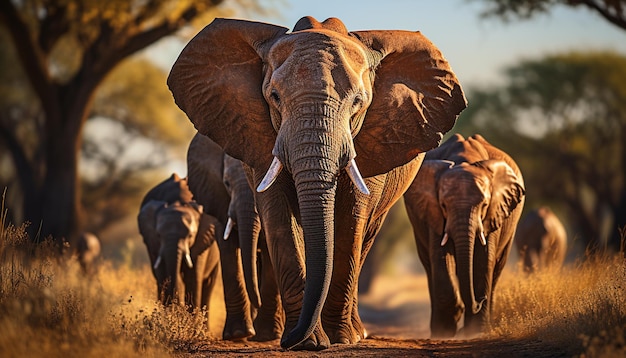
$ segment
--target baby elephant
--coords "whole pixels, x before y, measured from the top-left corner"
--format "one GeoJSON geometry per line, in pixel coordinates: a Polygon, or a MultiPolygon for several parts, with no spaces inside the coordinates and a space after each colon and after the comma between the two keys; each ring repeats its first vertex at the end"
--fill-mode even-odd
{"type": "Polygon", "coordinates": [[[187,201],[191,196],[185,180],[173,175],[148,193],[149,200],[143,203],[138,216],[139,229],[147,248],[151,262],[153,273],[156,279],[159,299],[165,304],[176,302],[187,305],[191,309],[209,307],[211,294],[220,271],[219,258],[219,251],[216,241],[216,234],[224,232],[221,223],[214,217],[203,213],[203,207],[192,200],[187,201]],[[169,191],[164,192],[163,189],[168,187],[169,191]]]}
{"type": "Polygon", "coordinates": [[[92,274],[95,270],[95,266],[101,254],[101,243],[97,236],[89,232],[84,232],[79,237],[76,243],[76,248],[77,258],[83,272],[87,274],[92,274]]]}
{"type": "Polygon", "coordinates": [[[533,272],[544,269],[561,267],[565,258],[567,247],[567,235],[564,226],[550,208],[543,206],[525,215],[518,225],[515,240],[516,246],[521,260],[523,260],[523,267],[525,272],[533,272]]]}

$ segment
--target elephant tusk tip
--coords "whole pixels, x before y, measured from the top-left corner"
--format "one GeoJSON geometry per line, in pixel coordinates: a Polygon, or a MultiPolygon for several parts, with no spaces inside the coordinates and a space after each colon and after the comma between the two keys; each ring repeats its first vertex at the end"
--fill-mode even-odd
{"type": "Polygon", "coordinates": [[[481,232],[480,235],[480,240],[482,245],[485,246],[486,246],[487,243],[486,240],[484,233],[485,232],[481,232]]]}
{"type": "Polygon", "coordinates": [[[257,186],[256,191],[260,193],[266,191],[274,182],[282,170],[283,166],[280,160],[275,156],[267,172],[259,185],[257,186]]]}
{"type": "Polygon", "coordinates": [[[445,233],[442,240],[440,245],[441,247],[445,246],[446,242],[447,244],[448,239],[448,235],[449,234],[445,233]]]}
{"type": "Polygon", "coordinates": [[[154,268],[155,270],[160,266],[162,259],[160,255],[159,255],[156,260],[153,266],[153,270],[154,268]]]}
{"type": "Polygon", "coordinates": [[[353,157],[347,165],[345,169],[350,179],[360,192],[366,195],[370,195],[370,192],[362,177],[353,157]]]}
{"type": "Polygon", "coordinates": [[[233,221],[231,217],[229,217],[225,228],[223,236],[223,240],[227,240],[229,237],[235,224],[234,219],[233,221]]]}

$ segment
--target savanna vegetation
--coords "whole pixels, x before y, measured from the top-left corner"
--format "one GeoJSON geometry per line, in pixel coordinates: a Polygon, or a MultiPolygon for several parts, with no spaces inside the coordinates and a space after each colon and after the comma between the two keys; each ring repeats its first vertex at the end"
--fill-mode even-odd
{"type": "Polygon", "coordinates": [[[10,188],[8,201],[13,210],[10,215],[20,222],[32,222],[28,228],[31,239],[40,241],[50,236],[55,242],[70,241],[89,224],[92,231],[129,212],[122,204],[117,214],[99,212],[104,202],[115,204],[130,193],[136,200],[137,186],[146,183],[147,170],[164,165],[163,150],[147,158],[128,160],[127,154],[138,145],[149,145],[147,151],[160,147],[154,143],[187,143],[193,134],[191,125],[180,127],[182,113],[177,110],[165,85],[166,70],[156,68],[141,51],[163,38],[177,36],[187,39],[216,16],[228,16],[236,12],[264,13],[267,9],[254,0],[199,0],[183,1],[161,0],[137,1],[115,0],[108,1],[78,0],[46,1],[0,1],[0,43],[3,49],[0,58],[0,139],[0,164],[4,169],[0,178],[0,186],[10,188]],[[87,123],[95,120],[106,123],[120,134],[112,141],[84,137],[87,123]],[[84,173],[85,165],[79,165],[82,159],[98,167],[89,173],[84,173]],[[93,208],[100,217],[91,223],[85,222],[93,208]]]}
{"type": "Polygon", "coordinates": [[[133,266],[129,260],[119,262],[114,266],[110,260],[102,261],[93,275],[86,275],[81,271],[77,261],[69,254],[60,258],[55,243],[48,239],[37,245],[28,239],[25,227],[18,227],[6,222],[6,211],[3,210],[0,232],[0,333],[0,355],[4,357],[149,357],[168,356],[177,351],[192,352],[213,341],[221,334],[221,329],[225,316],[220,286],[216,294],[215,305],[211,307],[211,322],[207,322],[201,312],[190,313],[186,308],[176,305],[164,307],[156,301],[156,285],[149,266],[133,266]]]}
{"type": "MultiPolygon", "coordinates": [[[[220,335],[224,312],[218,297],[211,309],[210,334],[203,329],[207,321],[179,306],[165,308],[156,302],[154,279],[145,258],[139,264],[134,256],[146,254],[139,239],[114,247],[116,261],[107,256],[93,276],[84,276],[70,253],[59,255],[59,244],[84,228],[100,233],[117,221],[135,215],[144,190],[163,178],[160,168],[173,158],[170,148],[183,154],[194,130],[174,104],[164,82],[168,71],[156,65],[142,50],[162,39],[178,36],[184,41],[215,15],[226,16],[238,11],[265,12],[269,9],[252,0],[222,1],[109,1],[75,0],[51,1],[0,1],[0,129],[0,188],[6,188],[0,219],[0,357],[166,356],[210,350],[220,335]],[[132,156],[138,149],[151,155],[132,156]]],[[[481,133],[490,141],[511,154],[520,165],[526,180],[528,210],[541,204],[550,204],[565,222],[574,244],[566,268],[525,277],[512,265],[504,273],[496,291],[495,322],[486,340],[505,339],[562,348],[562,354],[595,357],[626,356],[626,264],[623,256],[626,218],[626,55],[608,51],[562,53],[523,61],[506,68],[501,84],[466,89],[470,103],[454,130],[465,135],[481,133]]],[[[480,0],[486,5],[483,15],[511,21],[548,13],[555,6],[584,6],[616,26],[626,29],[626,5],[624,1],[516,0],[480,0]]],[[[398,251],[415,253],[410,226],[401,203],[390,214],[368,262],[382,265],[398,251]]]]}
{"type": "MultiPolygon", "coordinates": [[[[128,262],[103,262],[95,274],[85,277],[75,259],[59,257],[52,241],[36,245],[27,239],[25,228],[11,225],[3,213],[0,243],[0,355],[4,357],[96,357],[109,356],[142,357],[171,356],[182,354],[216,355],[225,352],[223,348],[214,350],[226,314],[218,296],[211,310],[210,334],[205,329],[207,323],[200,312],[190,313],[184,308],[176,305],[165,308],[156,300],[154,279],[147,265],[137,267],[128,262]]],[[[516,342],[521,353],[525,344],[531,342],[540,347],[545,346],[545,352],[564,356],[611,357],[626,354],[626,262],[621,255],[595,255],[591,259],[579,261],[560,270],[546,271],[530,276],[522,276],[514,269],[506,270],[497,290],[494,324],[489,334],[484,338],[469,342],[468,350],[478,353],[486,343],[496,341],[516,342]]],[[[240,343],[233,346],[236,354],[267,355],[269,348],[253,349],[240,343]]],[[[334,350],[329,356],[351,355],[348,351],[334,350]]],[[[415,277],[399,275],[392,278],[396,282],[415,277]]],[[[428,316],[418,318],[427,323],[428,316]]],[[[427,295],[426,291],[411,293],[427,295]]],[[[515,356],[515,352],[500,352],[515,356]]],[[[445,353],[445,346],[438,349],[445,353]]]]}

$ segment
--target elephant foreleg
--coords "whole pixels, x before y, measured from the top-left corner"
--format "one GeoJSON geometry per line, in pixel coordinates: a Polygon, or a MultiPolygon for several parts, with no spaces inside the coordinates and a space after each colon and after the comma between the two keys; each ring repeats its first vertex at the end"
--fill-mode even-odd
{"type": "Polygon", "coordinates": [[[201,307],[205,307],[207,328],[210,333],[210,306],[212,294],[221,271],[219,259],[219,250],[215,241],[208,250],[209,252],[205,265],[205,273],[202,288],[201,307]]]}
{"type": "Polygon", "coordinates": [[[226,320],[222,335],[224,340],[237,340],[250,337],[255,334],[250,311],[251,307],[246,294],[245,286],[241,264],[241,256],[237,246],[238,240],[237,233],[233,233],[228,240],[219,239],[219,245],[222,276],[226,309],[226,320]]]}
{"type": "MultiPolygon", "coordinates": [[[[298,322],[304,297],[305,275],[304,238],[301,230],[296,223],[296,218],[293,213],[299,210],[296,198],[288,198],[279,187],[287,184],[281,182],[283,178],[279,177],[276,183],[266,191],[258,195],[257,204],[266,238],[268,250],[274,269],[277,284],[279,289],[281,301],[285,316],[283,339],[295,328],[298,322]],[[287,208],[289,209],[276,210],[276,208],[287,208]]],[[[292,349],[297,350],[301,349],[314,350],[329,348],[330,344],[327,336],[322,327],[320,320],[310,337],[292,349]]]]}
{"type": "Polygon", "coordinates": [[[457,331],[457,325],[463,313],[463,307],[459,291],[454,278],[456,275],[456,266],[453,254],[443,247],[442,249],[438,241],[433,249],[432,247],[433,254],[430,258],[431,263],[429,279],[429,283],[431,303],[431,336],[434,338],[449,338],[454,337],[457,331]]]}
{"type": "Polygon", "coordinates": [[[281,301],[274,271],[269,255],[266,243],[264,239],[259,239],[259,246],[261,251],[260,258],[260,269],[261,275],[260,284],[261,306],[257,315],[254,321],[254,326],[256,334],[251,340],[258,341],[268,341],[280,338],[282,332],[283,334],[285,317],[281,305],[281,301]]]}

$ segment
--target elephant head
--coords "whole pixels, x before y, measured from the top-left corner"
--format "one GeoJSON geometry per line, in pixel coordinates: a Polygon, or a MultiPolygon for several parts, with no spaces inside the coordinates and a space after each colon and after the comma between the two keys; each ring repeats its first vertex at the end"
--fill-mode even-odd
{"type": "Polygon", "coordinates": [[[165,305],[176,301],[182,304],[189,301],[190,297],[185,297],[185,292],[191,290],[185,286],[185,282],[191,282],[188,277],[195,275],[193,258],[208,249],[214,239],[215,231],[215,223],[207,219],[203,213],[202,207],[194,202],[182,203],[178,201],[172,203],[156,200],[149,200],[141,209],[138,219],[139,227],[150,256],[153,272],[157,280],[159,297],[165,305]],[[200,231],[203,235],[197,235],[200,231]],[[214,229],[209,228],[212,224],[214,229]]]}
{"type": "Polygon", "coordinates": [[[299,223],[304,237],[306,273],[303,304],[297,326],[280,342],[283,347],[292,348],[310,335],[318,321],[329,288],[333,265],[335,192],[338,178],[345,170],[355,184],[355,189],[366,195],[368,190],[362,178],[385,173],[414,159],[417,155],[438,145],[444,133],[451,129],[466,103],[461,87],[447,62],[437,48],[419,32],[397,31],[368,31],[348,32],[341,20],[330,18],[321,23],[310,16],[298,20],[293,30],[273,25],[239,20],[216,19],[191,40],[174,64],[168,79],[168,84],[177,104],[188,116],[198,131],[214,140],[230,155],[242,161],[256,173],[265,173],[254,178],[258,191],[266,190],[282,171],[288,173],[284,177],[293,182],[299,205],[299,223]]]}
{"type": "MultiPolygon", "coordinates": [[[[471,163],[463,162],[459,164],[445,160],[425,160],[416,178],[417,183],[433,183],[429,185],[419,185],[411,188],[418,191],[413,197],[420,197],[426,207],[437,208],[429,211],[428,222],[441,231],[441,246],[447,245],[449,240],[453,242],[456,259],[457,275],[461,293],[466,309],[475,314],[481,310],[482,301],[489,293],[481,292],[478,300],[475,289],[474,277],[489,279],[486,267],[493,267],[494,262],[481,265],[480,274],[474,266],[474,248],[477,239],[483,247],[489,244],[490,234],[499,230],[504,222],[523,199],[524,193],[523,181],[504,160],[489,159],[471,163]]],[[[495,260],[496,254],[492,249],[487,260],[495,260]]],[[[498,239],[495,234],[492,239],[498,239]]]]}
{"type": "Polygon", "coordinates": [[[238,160],[226,154],[223,160],[223,182],[225,187],[231,198],[228,210],[228,219],[224,233],[224,240],[227,240],[233,227],[236,226],[239,234],[239,246],[241,251],[242,265],[245,280],[246,288],[250,302],[256,309],[261,306],[257,268],[257,252],[261,225],[259,215],[256,209],[254,198],[254,194],[247,180],[242,163],[238,160]]]}

